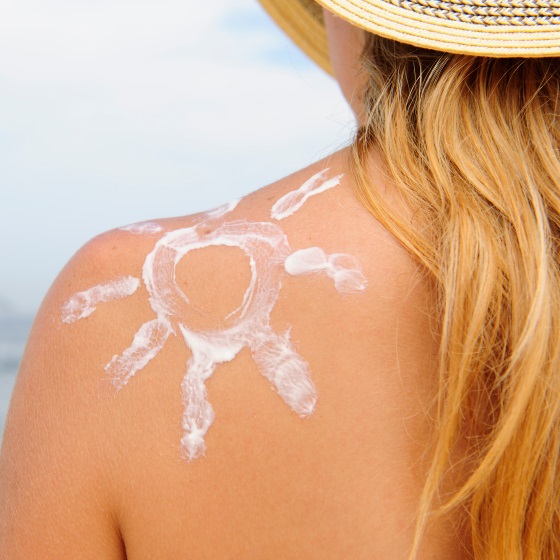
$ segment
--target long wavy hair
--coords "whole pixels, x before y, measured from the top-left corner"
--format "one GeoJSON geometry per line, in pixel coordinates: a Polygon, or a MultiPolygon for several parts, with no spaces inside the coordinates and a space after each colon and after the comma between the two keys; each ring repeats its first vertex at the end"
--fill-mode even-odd
{"type": "Polygon", "coordinates": [[[560,559],[560,64],[560,59],[494,59],[429,51],[368,34],[362,59],[368,81],[364,104],[367,117],[352,146],[359,195],[366,206],[418,261],[436,286],[438,333],[440,342],[438,399],[434,419],[434,440],[419,509],[416,536],[411,558],[415,557],[429,519],[465,507],[475,559],[560,559]],[[414,219],[404,218],[386,208],[368,183],[366,167],[369,150],[374,146],[381,153],[391,182],[415,213],[414,219]],[[465,448],[463,475],[442,499],[442,488],[447,482],[453,449],[465,448]]]}

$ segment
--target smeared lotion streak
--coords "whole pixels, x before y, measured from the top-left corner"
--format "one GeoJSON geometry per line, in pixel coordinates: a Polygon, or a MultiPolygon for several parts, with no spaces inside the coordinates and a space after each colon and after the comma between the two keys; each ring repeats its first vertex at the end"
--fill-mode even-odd
{"type": "Polygon", "coordinates": [[[106,365],[104,369],[113,384],[117,390],[121,390],[128,382],[131,377],[138,371],[144,368],[158,353],[163,347],[168,337],[174,332],[173,328],[169,322],[161,319],[155,319],[144,324],[135,335],[131,346],[120,355],[115,355],[110,362],[106,365]]]}
{"type": "Polygon", "coordinates": [[[66,301],[62,309],[62,321],[65,323],[71,323],[87,317],[95,311],[99,303],[121,299],[129,296],[135,293],[140,284],[140,279],[129,276],[124,277],[96,286],[85,291],[79,292],[66,301]]]}
{"type": "Polygon", "coordinates": [[[143,222],[131,224],[130,225],[119,228],[120,230],[129,232],[130,233],[138,235],[145,234],[154,234],[159,233],[163,231],[163,227],[156,222],[148,221],[150,222],[143,222]]]}
{"type": "Polygon", "coordinates": [[[231,201],[205,213],[205,218],[208,219],[214,220],[222,217],[228,213],[232,212],[238,205],[241,199],[236,199],[231,201]]]}
{"type": "Polygon", "coordinates": [[[339,185],[343,174],[327,179],[327,175],[330,168],[328,168],[314,175],[302,185],[299,189],[289,192],[278,200],[273,206],[271,210],[271,217],[277,220],[281,220],[293,214],[301,208],[308,198],[326,191],[339,185]]]}

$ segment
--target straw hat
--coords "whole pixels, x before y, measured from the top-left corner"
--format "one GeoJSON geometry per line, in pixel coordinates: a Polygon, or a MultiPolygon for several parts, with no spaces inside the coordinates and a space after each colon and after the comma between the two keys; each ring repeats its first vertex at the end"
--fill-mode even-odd
{"type": "Polygon", "coordinates": [[[340,17],[357,26],[378,35],[405,43],[436,50],[456,53],[496,57],[531,57],[560,56],[560,0],[259,0],[263,6],[298,46],[327,71],[332,73],[328,55],[327,40],[323,22],[321,6],[340,17]]]}

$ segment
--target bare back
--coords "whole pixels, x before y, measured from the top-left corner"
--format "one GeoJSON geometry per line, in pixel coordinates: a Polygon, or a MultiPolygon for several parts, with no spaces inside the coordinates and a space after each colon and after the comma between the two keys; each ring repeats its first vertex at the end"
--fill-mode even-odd
{"type": "MultiPolygon", "coordinates": [[[[422,272],[402,248],[356,200],[345,151],[215,212],[111,232],[89,243],[60,276],[41,310],[24,360],[6,430],[0,470],[0,554],[1,558],[126,558],[133,560],[178,558],[201,559],[405,559],[411,543],[430,427],[427,418],[435,390],[437,341],[433,332],[431,292],[422,272]],[[119,280],[115,297],[101,298],[89,315],[81,317],[84,303],[76,294],[119,280]]],[[[461,558],[464,554],[455,518],[437,523],[429,532],[420,558],[461,558]]],[[[384,190],[380,175],[371,179],[384,190]]]]}

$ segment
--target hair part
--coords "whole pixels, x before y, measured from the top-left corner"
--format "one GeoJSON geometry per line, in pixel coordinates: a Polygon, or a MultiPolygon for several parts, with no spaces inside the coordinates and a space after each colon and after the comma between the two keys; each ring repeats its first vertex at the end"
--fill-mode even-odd
{"type": "Polygon", "coordinates": [[[359,196],[365,205],[421,264],[436,284],[440,376],[433,430],[434,438],[431,461],[419,507],[417,531],[411,558],[416,556],[429,518],[466,507],[473,552],[476,559],[560,559],[560,59],[497,59],[433,52],[368,34],[362,59],[368,81],[364,104],[367,120],[352,145],[359,196]],[[373,146],[381,153],[392,184],[408,207],[416,211],[413,221],[386,208],[368,182],[366,170],[368,154],[373,146]],[[452,451],[464,447],[463,473],[441,499],[444,485],[447,491],[452,451]]]}

